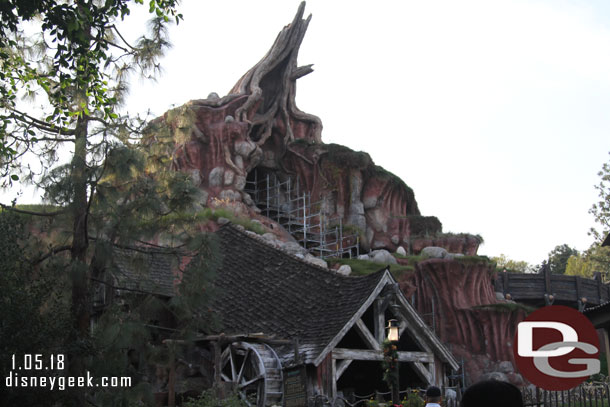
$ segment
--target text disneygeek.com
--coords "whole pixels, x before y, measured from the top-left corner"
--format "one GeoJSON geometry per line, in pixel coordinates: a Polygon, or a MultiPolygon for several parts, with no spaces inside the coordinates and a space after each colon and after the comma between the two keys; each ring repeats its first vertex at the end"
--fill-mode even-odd
{"type": "Polygon", "coordinates": [[[58,390],[62,391],[68,388],[120,388],[131,387],[131,377],[106,377],[106,376],[94,378],[88,370],[84,376],[63,376],[59,372],[64,370],[65,362],[65,355],[61,354],[56,354],[48,356],[44,356],[39,354],[26,354],[21,357],[12,354],[12,369],[5,378],[4,382],[5,388],[46,388],[50,390],[58,390]],[[46,371],[50,375],[42,375],[46,371]]]}

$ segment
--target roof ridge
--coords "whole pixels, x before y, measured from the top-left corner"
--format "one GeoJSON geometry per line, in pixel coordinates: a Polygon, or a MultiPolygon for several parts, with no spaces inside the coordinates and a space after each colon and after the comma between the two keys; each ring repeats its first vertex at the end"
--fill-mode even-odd
{"type": "Polygon", "coordinates": [[[325,268],[309,262],[274,246],[265,239],[254,232],[249,233],[245,229],[242,229],[230,222],[219,227],[218,232],[228,229],[238,233],[243,236],[247,237],[256,242],[266,246],[287,257],[302,263],[308,266],[332,275],[338,276],[341,278],[366,278],[385,272],[387,267],[370,274],[362,276],[347,276],[340,274],[335,270],[329,268],[325,268]]]}
{"type": "Polygon", "coordinates": [[[295,255],[289,253],[274,246],[265,239],[254,232],[250,232],[240,228],[232,223],[228,223],[219,227],[219,231],[220,231],[226,228],[236,232],[255,241],[264,245],[272,249],[285,256],[303,263],[307,265],[318,269],[327,273],[335,274],[343,277],[347,277],[337,273],[336,271],[328,268],[322,268],[322,267],[306,261],[300,258],[295,255]]]}

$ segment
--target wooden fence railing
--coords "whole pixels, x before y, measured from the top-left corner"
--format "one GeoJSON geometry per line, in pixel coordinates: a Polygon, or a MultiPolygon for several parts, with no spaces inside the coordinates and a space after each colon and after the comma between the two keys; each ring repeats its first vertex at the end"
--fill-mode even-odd
{"type": "Polygon", "coordinates": [[[495,282],[495,292],[502,292],[505,296],[509,295],[512,300],[541,306],[555,304],[569,305],[575,307],[589,307],[604,303],[610,300],[610,284],[603,284],[600,274],[596,273],[595,278],[591,279],[582,277],[551,274],[547,266],[542,273],[534,274],[528,274],[505,272],[498,273],[495,282]]]}
{"type": "Polygon", "coordinates": [[[608,383],[602,384],[585,384],[567,391],[548,391],[536,388],[537,389],[526,388],[522,390],[525,406],[562,407],[610,407],[610,387],[608,383]]]}

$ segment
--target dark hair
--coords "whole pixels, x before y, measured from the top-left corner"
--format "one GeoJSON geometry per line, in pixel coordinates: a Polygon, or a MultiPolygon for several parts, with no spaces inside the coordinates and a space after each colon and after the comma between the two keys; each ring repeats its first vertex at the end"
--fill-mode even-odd
{"type": "Polygon", "coordinates": [[[498,407],[523,407],[524,405],[521,392],[518,388],[510,383],[494,380],[485,380],[472,385],[464,392],[461,403],[461,407],[487,407],[491,406],[498,407]]]}
{"type": "Polygon", "coordinates": [[[435,386],[431,386],[427,388],[426,393],[426,397],[429,399],[433,399],[431,398],[437,399],[441,397],[441,389],[435,386]]]}

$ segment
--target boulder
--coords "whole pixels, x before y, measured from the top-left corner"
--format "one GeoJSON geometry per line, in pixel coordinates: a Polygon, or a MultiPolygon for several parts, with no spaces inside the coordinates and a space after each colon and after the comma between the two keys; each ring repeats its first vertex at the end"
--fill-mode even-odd
{"type": "Polygon", "coordinates": [[[234,172],[230,170],[226,170],[224,173],[224,185],[227,186],[232,185],[235,177],[235,173],[234,172]]]}
{"type": "Polygon", "coordinates": [[[501,372],[493,371],[495,372],[491,372],[485,373],[481,375],[479,380],[481,381],[486,380],[495,380],[499,381],[508,382],[509,380],[507,375],[501,372]]]}
{"type": "Polygon", "coordinates": [[[222,186],[223,183],[224,169],[223,167],[216,167],[210,171],[209,176],[209,185],[212,187],[218,186],[222,186]]]}
{"type": "Polygon", "coordinates": [[[515,372],[514,371],[514,368],[511,362],[509,361],[503,361],[499,363],[498,370],[499,371],[506,374],[515,372]]]}
{"type": "Polygon", "coordinates": [[[391,253],[384,249],[380,249],[382,250],[376,250],[372,252],[371,253],[371,261],[381,264],[397,264],[397,260],[396,259],[391,253]]]}
{"type": "Polygon", "coordinates": [[[310,254],[306,254],[308,255],[305,255],[304,260],[309,263],[323,268],[328,269],[328,265],[327,262],[310,254]]]}
{"type": "Polygon", "coordinates": [[[235,188],[241,191],[244,190],[244,189],[246,185],[246,178],[245,176],[237,175],[235,178],[235,188]]]}
{"type": "Polygon", "coordinates": [[[220,217],[217,219],[217,223],[222,226],[222,225],[226,225],[226,224],[230,223],[230,220],[224,217],[220,217]]]}
{"type": "Polygon", "coordinates": [[[445,249],[441,247],[430,246],[425,248],[421,251],[421,255],[425,258],[438,258],[443,259],[449,257],[449,254],[446,249],[445,249]]]}
{"type": "Polygon", "coordinates": [[[264,239],[269,242],[275,242],[277,239],[276,235],[275,235],[272,233],[266,233],[262,235],[263,239],[264,239]]]}
{"type": "Polygon", "coordinates": [[[341,265],[337,271],[337,273],[345,276],[349,276],[351,274],[352,270],[350,266],[348,265],[341,265]]]}
{"type": "Polygon", "coordinates": [[[279,249],[289,254],[294,255],[300,254],[302,259],[307,254],[307,250],[305,249],[297,243],[292,241],[288,242],[284,242],[278,241],[277,243],[279,249]]]}
{"type": "Polygon", "coordinates": [[[406,256],[407,254],[407,253],[403,246],[399,246],[396,251],[396,253],[402,256],[406,256]]]}

